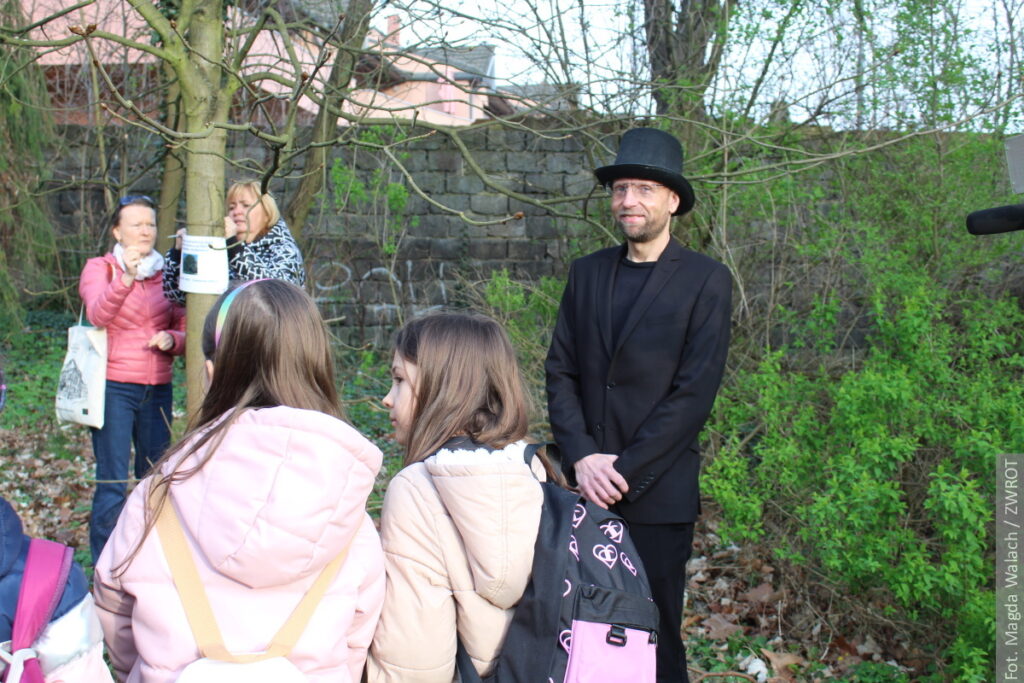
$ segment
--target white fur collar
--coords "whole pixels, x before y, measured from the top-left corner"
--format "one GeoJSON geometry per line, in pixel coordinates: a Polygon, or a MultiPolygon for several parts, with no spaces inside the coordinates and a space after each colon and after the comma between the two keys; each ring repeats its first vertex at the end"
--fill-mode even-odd
{"type": "Polygon", "coordinates": [[[523,455],[526,444],[524,440],[507,445],[504,449],[492,451],[485,448],[479,448],[474,450],[460,449],[450,450],[446,448],[442,448],[433,455],[436,464],[441,466],[470,465],[477,463],[524,462],[523,455]]]}

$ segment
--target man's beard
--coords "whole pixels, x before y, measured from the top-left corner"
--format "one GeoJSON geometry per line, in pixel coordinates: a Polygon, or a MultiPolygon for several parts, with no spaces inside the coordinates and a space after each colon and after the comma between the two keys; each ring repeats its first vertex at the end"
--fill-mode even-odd
{"type": "Polygon", "coordinates": [[[652,227],[649,221],[645,223],[639,231],[629,232],[624,224],[618,219],[616,219],[617,226],[627,241],[635,243],[646,243],[651,241],[660,236],[667,227],[667,223],[659,228],[652,227]]]}

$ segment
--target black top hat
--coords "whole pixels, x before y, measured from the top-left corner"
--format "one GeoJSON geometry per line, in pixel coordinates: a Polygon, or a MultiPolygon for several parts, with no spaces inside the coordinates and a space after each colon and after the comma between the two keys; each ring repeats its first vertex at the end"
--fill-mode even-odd
{"type": "Polygon", "coordinates": [[[634,128],[623,134],[618,152],[613,164],[596,169],[595,174],[601,185],[608,185],[618,178],[634,178],[651,180],[663,184],[678,194],[680,201],[674,215],[682,215],[689,211],[695,203],[694,193],[690,184],[681,174],[683,154],[679,141],[673,136],[661,130],[650,128],[634,128]]]}

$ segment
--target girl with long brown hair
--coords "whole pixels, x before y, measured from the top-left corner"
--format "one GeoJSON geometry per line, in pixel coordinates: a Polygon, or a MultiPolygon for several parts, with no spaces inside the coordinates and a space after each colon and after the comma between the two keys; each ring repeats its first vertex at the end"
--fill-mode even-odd
{"type": "Polygon", "coordinates": [[[311,681],[358,681],[383,598],[383,560],[377,533],[364,508],[382,460],[381,451],[345,422],[335,387],[332,356],[325,327],[313,301],[299,287],[277,280],[259,280],[243,284],[220,297],[205,321],[203,344],[210,384],[201,406],[182,439],[133,492],[96,567],[94,591],[112,662],[120,680],[154,683],[176,680],[183,669],[201,656],[168,564],[163,531],[153,530],[166,506],[176,514],[228,651],[234,653],[262,652],[321,574],[340,557],[341,564],[287,659],[311,681]]]}
{"type": "Polygon", "coordinates": [[[388,566],[385,604],[368,661],[369,681],[433,681],[449,683],[454,679],[456,639],[460,638],[479,673],[488,673],[498,655],[514,606],[522,595],[529,579],[543,496],[538,479],[546,477],[544,464],[538,456],[528,467],[524,459],[528,421],[528,404],[512,346],[504,329],[492,319],[472,313],[431,314],[409,322],[396,336],[392,370],[392,387],[382,402],[389,409],[398,442],[405,447],[405,467],[392,479],[385,496],[380,527],[388,566]]]}

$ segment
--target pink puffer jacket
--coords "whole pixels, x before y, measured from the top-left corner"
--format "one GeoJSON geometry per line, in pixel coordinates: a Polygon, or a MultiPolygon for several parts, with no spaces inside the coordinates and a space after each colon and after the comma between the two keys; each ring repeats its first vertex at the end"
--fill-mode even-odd
{"type": "Polygon", "coordinates": [[[143,281],[135,281],[129,286],[124,286],[121,277],[124,273],[111,252],[103,256],[89,259],[84,266],[79,283],[79,293],[85,306],[87,319],[96,327],[106,329],[108,348],[107,379],[112,381],[150,385],[166,384],[172,380],[172,356],[183,354],[185,347],[185,309],[168,301],[162,293],[162,271],[143,281]],[[174,345],[168,353],[147,345],[149,341],[159,331],[168,331],[174,339],[174,345]]]}
{"type": "MultiPolygon", "coordinates": [[[[237,419],[207,463],[193,476],[172,485],[170,500],[178,512],[214,614],[229,652],[262,652],[327,563],[349,547],[347,558],[288,658],[314,683],[342,683],[359,681],[384,597],[384,560],[379,537],[364,507],[383,459],[380,450],[345,422],[315,411],[278,407],[246,411],[237,419]]],[[[119,679],[133,683],[163,683],[176,680],[182,669],[200,656],[156,531],[150,532],[122,574],[117,568],[135,549],[144,527],[145,503],[153,477],[149,477],[132,492],[94,570],[94,594],[110,657],[119,679]]],[[[188,468],[206,454],[202,449],[182,465],[188,468]]]]}

